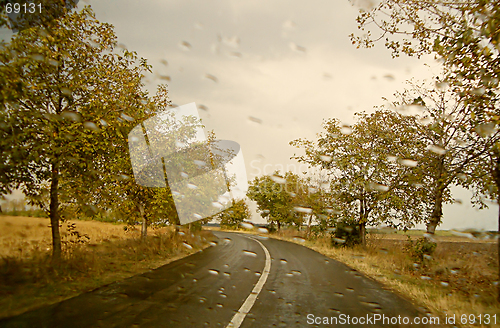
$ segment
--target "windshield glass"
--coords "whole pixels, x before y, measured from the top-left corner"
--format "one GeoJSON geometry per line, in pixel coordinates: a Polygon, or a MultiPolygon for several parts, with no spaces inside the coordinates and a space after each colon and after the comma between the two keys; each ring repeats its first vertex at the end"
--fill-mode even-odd
{"type": "Polygon", "coordinates": [[[0,259],[0,326],[38,325],[125,326],[233,327],[312,326],[343,324],[355,326],[499,324],[498,206],[500,179],[498,63],[500,38],[498,4],[413,1],[259,1],[7,0],[0,7],[0,259]]]}

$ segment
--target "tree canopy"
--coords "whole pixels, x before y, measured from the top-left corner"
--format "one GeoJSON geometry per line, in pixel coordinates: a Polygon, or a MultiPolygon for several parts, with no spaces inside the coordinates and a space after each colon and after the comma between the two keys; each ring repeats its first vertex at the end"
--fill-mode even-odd
{"type": "MultiPolygon", "coordinates": [[[[493,126],[487,125],[476,126],[476,120],[472,117],[473,109],[464,103],[463,98],[444,82],[442,78],[437,77],[435,81],[419,84],[409,81],[409,87],[403,92],[396,93],[396,99],[392,104],[396,109],[406,114],[413,109],[413,113],[417,119],[415,127],[418,134],[414,137],[420,140],[424,148],[417,150],[415,159],[418,163],[417,172],[429,195],[429,200],[433,207],[432,211],[427,221],[427,232],[433,234],[442,217],[442,203],[453,202],[450,187],[458,185],[468,187],[474,179],[480,179],[475,172],[483,165],[488,156],[490,148],[499,140],[499,134],[493,126]]],[[[412,147],[409,144],[402,147],[412,147]]]]}
{"type": "Polygon", "coordinates": [[[486,122],[491,120],[498,123],[500,119],[498,107],[499,94],[498,89],[500,78],[500,8],[496,1],[479,0],[469,1],[448,1],[444,0],[434,1],[409,0],[405,1],[391,0],[383,0],[375,7],[361,9],[357,18],[358,28],[364,33],[360,35],[351,34],[351,41],[359,47],[372,47],[377,41],[385,41],[385,46],[392,51],[393,58],[402,54],[419,57],[424,54],[434,53],[450,71],[447,80],[459,88],[464,101],[471,105],[475,114],[486,122]]]}

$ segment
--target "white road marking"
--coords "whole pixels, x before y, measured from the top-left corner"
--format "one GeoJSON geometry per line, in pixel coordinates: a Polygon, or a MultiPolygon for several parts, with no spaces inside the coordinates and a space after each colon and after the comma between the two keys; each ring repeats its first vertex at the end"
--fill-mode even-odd
{"type": "Polygon", "coordinates": [[[251,309],[254,304],[266,281],[268,277],[270,271],[271,265],[271,259],[270,254],[266,247],[259,241],[253,238],[249,237],[251,239],[257,242],[261,246],[265,253],[266,258],[265,262],[265,266],[263,271],[257,283],[254,287],[252,291],[238,311],[233,317],[229,324],[225,328],[239,328],[248,313],[251,309]]]}

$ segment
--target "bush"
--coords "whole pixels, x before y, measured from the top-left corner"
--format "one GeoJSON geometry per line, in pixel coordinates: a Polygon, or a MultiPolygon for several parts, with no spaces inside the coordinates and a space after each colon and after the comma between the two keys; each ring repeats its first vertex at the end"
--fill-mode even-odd
{"type": "Polygon", "coordinates": [[[307,239],[313,240],[324,236],[326,231],[327,231],[327,228],[321,225],[310,226],[310,233],[308,237],[310,237],[307,239]]]}
{"type": "Polygon", "coordinates": [[[270,233],[276,233],[278,231],[277,228],[276,224],[273,222],[272,222],[265,227],[268,231],[270,233]]]}
{"type": "Polygon", "coordinates": [[[189,224],[189,231],[192,232],[198,232],[202,230],[202,222],[198,221],[196,221],[189,224]]]}
{"type": "Polygon", "coordinates": [[[416,240],[416,242],[413,241],[410,236],[406,236],[408,237],[408,243],[404,247],[404,251],[409,254],[412,259],[417,262],[422,263],[427,259],[430,259],[430,257],[434,252],[437,246],[437,244],[428,240],[427,238],[423,237],[416,240]]]}
{"type": "Polygon", "coordinates": [[[335,229],[331,234],[332,246],[337,247],[352,247],[356,245],[361,244],[362,240],[361,231],[360,233],[359,225],[353,222],[347,221],[341,221],[336,224],[335,229]]]}

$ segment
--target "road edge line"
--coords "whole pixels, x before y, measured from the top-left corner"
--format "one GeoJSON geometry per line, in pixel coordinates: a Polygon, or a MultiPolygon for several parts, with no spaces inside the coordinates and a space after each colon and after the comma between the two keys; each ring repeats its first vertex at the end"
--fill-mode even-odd
{"type": "Polygon", "coordinates": [[[266,256],[265,264],[264,269],[257,283],[238,311],[233,317],[230,322],[225,328],[239,328],[246,316],[249,312],[253,306],[264,285],[267,280],[270,271],[271,265],[271,259],[270,254],[266,247],[262,243],[256,239],[251,237],[245,237],[255,241],[259,244],[264,251],[266,256]]]}

